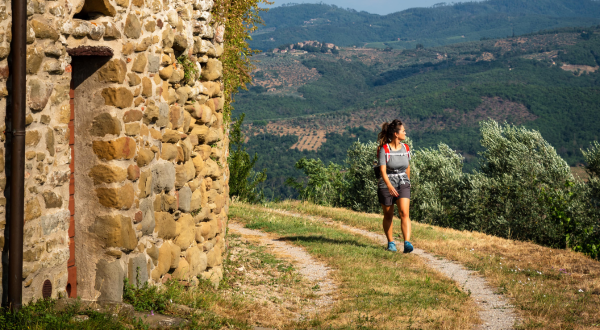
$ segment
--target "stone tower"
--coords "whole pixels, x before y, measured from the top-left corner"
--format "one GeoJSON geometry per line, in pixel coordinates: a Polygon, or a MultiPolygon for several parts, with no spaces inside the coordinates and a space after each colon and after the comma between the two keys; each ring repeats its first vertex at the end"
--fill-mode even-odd
{"type": "MultiPolygon", "coordinates": [[[[222,64],[218,58],[223,52],[224,27],[215,23],[211,16],[213,0],[29,0],[28,5],[27,46],[27,96],[23,302],[42,297],[42,287],[51,284],[51,297],[68,296],[91,300],[121,300],[124,277],[136,282],[162,283],[169,278],[194,281],[200,277],[217,283],[222,276],[222,260],[228,200],[227,140],[223,120],[222,64]]],[[[10,123],[6,110],[11,94],[9,55],[11,36],[10,1],[3,0],[0,9],[0,132],[9,131],[10,123]]],[[[11,198],[6,178],[10,175],[10,135],[2,133],[0,145],[0,246],[3,250],[2,290],[7,291],[5,235],[7,199],[11,198]]]]}

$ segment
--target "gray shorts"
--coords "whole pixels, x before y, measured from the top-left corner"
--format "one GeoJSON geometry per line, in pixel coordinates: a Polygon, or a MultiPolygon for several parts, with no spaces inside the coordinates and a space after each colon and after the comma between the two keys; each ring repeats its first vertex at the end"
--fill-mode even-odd
{"type": "Polygon", "coordinates": [[[394,205],[398,199],[405,198],[410,199],[410,191],[411,187],[410,183],[404,183],[406,184],[401,184],[395,188],[399,195],[398,197],[393,197],[390,193],[387,187],[383,188],[379,187],[377,193],[378,195],[379,203],[388,206],[394,205]]]}

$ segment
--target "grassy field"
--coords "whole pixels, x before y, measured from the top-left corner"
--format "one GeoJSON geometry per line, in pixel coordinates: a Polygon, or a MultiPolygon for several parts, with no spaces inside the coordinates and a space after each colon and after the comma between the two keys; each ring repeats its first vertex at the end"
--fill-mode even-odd
{"type": "MultiPolygon", "coordinates": [[[[600,326],[600,263],[581,254],[566,250],[551,249],[526,242],[513,241],[473,232],[464,232],[417,223],[413,223],[413,245],[445,258],[456,261],[480,273],[501,293],[510,299],[524,322],[519,328],[528,329],[594,329],[600,326]]],[[[282,209],[309,215],[325,217],[349,225],[375,232],[381,232],[381,216],[376,214],[365,214],[342,209],[331,208],[298,202],[284,202],[268,205],[269,208],[282,209]]]]}
{"type": "Polygon", "coordinates": [[[293,328],[344,329],[470,329],[472,325],[478,323],[477,308],[467,293],[460,291],[454,283],[426,267],[416,255],[391,254],[381,246],[365,238],[315,222],[293,217],[270,213],[250,205],[235,203],[230,208],[230,220],[244,223],[248,228],[257,229],[277,235],[282,239],[305,248],[308,252],[334,269],[334,279],[340,288],[333,309],[302,323],[288,325],[293,328]]]}

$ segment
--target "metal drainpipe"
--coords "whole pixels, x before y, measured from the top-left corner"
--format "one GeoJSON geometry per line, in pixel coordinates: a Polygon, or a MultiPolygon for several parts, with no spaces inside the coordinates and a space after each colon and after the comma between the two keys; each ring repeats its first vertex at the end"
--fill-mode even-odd
{"type": "Polygon", "coordinates": [[[12,133],[12,146],[10,188],[10,201],[9,258],[8,301],[11,310],[16,312],[22,307],[23,243],[24,207],[25,128],[26,77],[26,49],[27,19],[26,0],[12,0],[11,6],[12,12],[12,40],[11,44],[12,62],[11,74],[12,78],[12,123],[11,127],[12,133]]]}

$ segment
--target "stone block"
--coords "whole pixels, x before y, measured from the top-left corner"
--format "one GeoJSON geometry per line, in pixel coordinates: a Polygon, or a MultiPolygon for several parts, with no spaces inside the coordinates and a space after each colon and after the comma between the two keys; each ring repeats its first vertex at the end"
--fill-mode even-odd
{"type": "Polygon", "coordinates": [[[173,44],[172,48],[177,51],[181,52],[187,49],[188,47],[188,42],[187,38],[184,35],[178,34],[176,35],[175,35],[173,44]]]}
{"type": "Polygon", "coordinates": [[[124,87],[111,87],[103,89],[101,94],[105,101],[105,105],[114,106],[120,108],[125,108],[130,107],[133,102],[133,93],[128,89],[124,87]]]}
{"type": "Polygon", "coordinates": [[[122,182],[126,179],[127,175],[125,170],[121,168],[116,166],[112,166],[101,164],[96,165],[90,170],[89,175],[93,180],[94,185],[105,183],[115,183],[122,182]]]}
{"type": "Polygon", "coordinates": [[[40,217],[41,215],[41,208],[39,202],[37,198],[33,198],[25,203],[24,220],[26,222],[40,217]]]}
{"type": "Polygon", "coordinates": [[[70,33],[73,37],[78,38],[83,38],[87,36],[91,32],[92,24],[88,21],[77,19],[73,19],[72,23],[70,27],[66,24],[63,25],[63,34],[68,34],[70,33]]]}
{"type": "Polygon", "coordinates": [[[205,161],[205,165],[202,170],[200,174],[200,176],[206,177],[210,177],[215,180],[221,177],[221,172],[220,168],[216,162],[209,158],[205,161]]]}
{"type": "Polygon", "coordinates": [[[49,154],[49,155],[53,157],[55,154],[55,146],[54,131],[52,128],[48,128],[46,132],[45,138],[46,140],[46,148],[49,154]]]}
{"type": "Polygon", "coordinates": [[[179,190],[178,195],[178,200],[179,210],[180,210],[185,213],[190,213],[188,212],[192,211],[191,206],[192,191],[191,190],[188,186],[185,186],[179,190]]]}
{"type": "Polygon", "coordinates": [[[164,143],[176,143],[180,141],[181,137],[181,133],[177,131],[169,129],[166,129],[165,132],[162,137],[161,141],[164,143]]]}
{"type": "Polygon", "coordinates": [[[155,193],[159,193],[163,191],[170,191],[174,189],[175,177],[176,172],[173,164],[165,162],[166,163],[159,163],[154,165],[152,171],[152,183],[153,189],[152,189],[155,193]]]}
{"type": "Polygon", "coordinates": [[[140,177],[140,168],[136,165],[129,165],[127,169],[127,179],[133,181],[135,181],[139,179],[140,177]]]}
{"type": "Polygon", "coordinates": [[[163,48],[171,48],[173,45],[174,40],[175,36],[173,30],[169,28],[168,28],[164,30],[162,34],[162,40],[163,48]]]}
{"type": "Polygon", "coordinates": [[[189,248],[186,252],[186,261],[188,262],[190,269],[190,276],[194,277],[202,274],[206,270],[208,262],[207,261],[207,255],[198,248],[199,247],[193,246],[195,247],[189,248]]]}
{"type": "Polygon", "coordinates": [[[202,72],[201,78],[206,81],[206,80],[210,81],[219,79],[222,75],[223,69],[221,61],[220,61],[216,59],[209,59],[207,62],[205,67],[203,67],[202,72]]]}
{"type": "Polygon", "coordinates": [[[201,83],[204,88],[203,92],[211,98],[219,96],[220,93],[221,95],[221,84],[218,82],[206,81],[201,83]]]}
{"type": "Polygon", "coordinates": [[[132,73],[128,73],[127,76],[129,80],[129,86],[132,87],[141,84],[141,79],[138,74],[132,73]]]}
{"type": "MultiPolygon", "coordinates": [[[[173,212],[177,210],[177,198],[174,196],[166,194],[162,194],[160,200],[155,198],[155,202],[160,201],[160,205],[159,209],[162,211],[169,212],[173,212]]],[[[155,205],[155,209],[156,211],[156,207],[155,205]]],[[[178,235],[178,233],[175,234],[178,235]]]]}
{"type": "Polygon", "coordinates": [[[148,72],[153,73],[157,73],[159,69],[160,65],[160,57],[155,55],[149,54],[148,57],[148,72]]]}
{"type": "Polygon", "coordinates": [[[117,27],[116,26],[116,25],[111,22],[102,22],[105,28],[104,39],[120,39],[121,37],[121,33],[117,27]]]}
{"type": "Polygon", "coordinates": [[[209,132],[209,128],[207,126],[201,125],[197,125],[193,127],[191,132],[190,134],[196,135],[200,143],[204,143],[209,132]]]}
{"type": "Polygon", "coordinates": [[[170,161],[174,160],[177,156],[177,146],[173,144],[169,143],[162,143],[161,146],[161,158],[170,161]]]}
{"type": "Polygon", "coordinates": [[[161,79],[165,80],[169,80],[173,74],[173,73],[175,70],[173,66],[169,65],[159,70],[159,75],[161,79]]]}
{"type": "Polygon", "coordinates": [[[35,34],[36,38],[41,39],[50,39],[55,41],[59,39],[59,34],[57,30],[53,26],[52,22],[45,19],[45,18],[39,16],[31,20],[31,25],[35,34]]]}
{"type": "Polygon", "coordinates": [[[123,84],[127,71],[126,63],[120,59],[113,59],[102,66],[98,71],[98,80],[101,82],[114,83],[118,83],[123,84]]]}
{"type": "Polygon", "coordinates": [[[175,188],[178,189],[182,188],[186,183],[194,178],[196,173],[195,168],[193,162],[189,161],[181,165],[175,165],[176,175],[175,188]]]}
{"type": "Polygon", "coordinates": [[[203,193],[199,190],[201,189],[196,189],[192,194],[190,203],[190,207],[191,211],[195,211],[201,208],[202,194],[203,193]]]}
{"type": "Polygon", "coordinates": [[[142,220],[140,223],[142,227],[142,231],[143,235],[152,235],[156,226],[154,210],[152,201],[148,198],[141,200],[140,207],[141,212],[142,210],[142,220]]]}
{"type": "Polygon", "coordinates": [[[176,129],[183,125],[183,109],[177,105],[172,105],[169,110],[169,121],[172,125],[173,128],[176,129]]]}
{"type": "Polygon", "coordinates": [[[100,25],[98,24],[96,25],[92,24],[91,29],[89,35],[88,35],[90,39],[97,41],[101,39],[105,32],[105,28],[104,25],[100,25]]]}
{"type": "Polygon", "coordinates": [[[120,215],[108,215],[104,216],[96,216],[95,220],[90,229],[93,234],[95,234],[102,244],[104,248],[108,248],[112,247],[126,250],[127,251],[133,251],[137,246],[138,242],[132,222],[131,218],[120,215]]]}
{"type": "Polygon", "coordinates": [[[110,263],[102,259],[97,263],[96,270],[95,284],[94,288],[100,292],[100,296],[98,296],[98,300],[103,301],[121,301],[123,294],[124,271],[119,260],[110,263]]]}
{"type": "Polygon", "coordinates": [[[46,209],[57,208],[61,208],[63,204],[62,198],[52,191],[44,191],[42,195],[43,195],[44,200],[46,209]]]}
{"type": "Polygon", "coordinates": [[[135,39],[139,38],[141,34],[141,24],[139,18],[134,14],[131,13],[127,16],[125,24],[124,33],[128,38],[135,39]]]}
{"type": "Polygon", "coordinates": [[[141,173],[138,185],[139,194],[138,196],[139,198],[143,198],[147,197],[151,194],[152,190],[152,172],[148,170],[148,171],[143,172],[141,173]]]}
{"type": "Polygon", "coordinates": [[[54,84],[50,82],[44,81],[37,79],[30,79],[28,82],[28,104],[29,108],[33,111],[42,111],[46,106],[54,88],[54,84]]]}
{"type": "Polygon", "coordinates": [[[152,83],[150,78],[145,77],[143,78],[142,79],[142,95],[146,97],[151,97],[153,94],[152,87],[152,83]]]}
{"type": "Polygon", "coordinates": [[[137,122],[139,122],[143,117],[143,112],[139,110],[129,110],[124,113],[123,120],[124,123],[137,122]]]}
{"type": "Polygon", "coordinates": [[[143,38],[142,41],[137,44],[134,49],[136,53],[137,52],[143,52],[147,50],[148,48],[152,43],[152,38],[150,37],[145,37],[147,38],[143,38]]]}
{"type": "Polygon", "coordinates": [[[47,236],[55,232],[64,231],[68,229],[70,213],[68,210],[61,210],[55,213],[45,215],[41,217],[41,226],[43,235],[47,236]]]}
{"type": "Polygon", "coordinates": [[[140,73],[144,73],[146,65],[147,65],[147,58],[145,54],[141,52],[136,58],[133,63],[132,67],[132,71],[140,73]]]}
{"type": "Polygon", "coordinates": [[[151,163],[154,158],[154,152],[147,148],[140,148],[137,158],[137,164],[139,167],[143,167],[151,163]]]}
{"type": "Polygon", "coordinates": [[[136,256],[129,259],[128,266],[128,274],[129,282],[135,286],[139,288],[143,286],[143,284],[147,282],[149,277],[148,274],[147,260],[144,254],[140,254],[136,256]]]}
{"type": "Polygon", "coordinates": [[[170,269],[176,269],[179,265],[181,250],[181,249],[178,245],[170,243],[171,253],[171,260],[170,269]]]}
{"type": "Polygon", "coordinates": [[[152,278],[155,282],[159,282],[161,277],[169,271],[171,262],[171,251],[169,242],[164,242],[158,250],[158,257],[157,266],[152,272],[152,278]]]}
{"type": "Polygon", "coordinates": [[[121,123],[117,118],[112,116],[108,113],[103,113],[94,117],[92,123],[92,127],[90,133],[93,136],[103,137],[108,134],[120,135],[121,129],[121,123]]]}
{"type": "Polygon", "coordinates": [[[129,184],[119,188],[96,188],[96,194],[99,200],[100,204],[106,207],[111,208],[122,210],[127,210],[131,208],[133,204],[135,195],[133,185],[129,184]]]}
{"type": "Polygon", "coordinates": [[[159,238],[168,239],[174,239],[176,236],[176,223],[174,219],[172,214],[165,212],[154,212],[155,221],[156,223],[155,230],[157,233],[159,238]]]}
{"type": "Polygon", "coordinates": [[[186,259],[182,258],[180,258],[179,265],[173,273],[172,276],[173,278],[181,280],[186,280],[190,278],[191,277],[190,272],[190,267],[186,259]]]}
{"type": "MultiPolygon", "coordinates": [[[[42,49],[37,47],[28,47],[26,55],[26,74],[36,74],[41,66],[44,57],[42,49]]],[[[3,49],[7,50],[6,55],[8,55],[8,48],[0,48],[0,58],[6,57],[1,54],[3,49]]],[[[31,100],[31,95],[28,99],[31,100]]]]}
{"type": "Polygon", "coordinates": [[[188,214],[184,214],[181,218],[177,220],[177,224],[178,224],[180,228],[180,232],[175,240],[175,244],[180,247],[182,251],[187,250],[195,241],[195,225],[192,216],[188,214]]]}
{"type": "Polygon", "coordinates": [[[107,160],[120,159],[130,159],[134,158],[136,150],[136,145],[135,140],[127,137],[122,137],[115,140],[105,141],[93,141],[92,148],[95,154],[101,159],[107,160]]]}
{"type": "Polygon", "coordinates": [[[222,256],[220,248],[218,246],[214,246],[207,254],[207,266],[212,268],[213,267],[220,266],[222,263],[222,256]]]}

